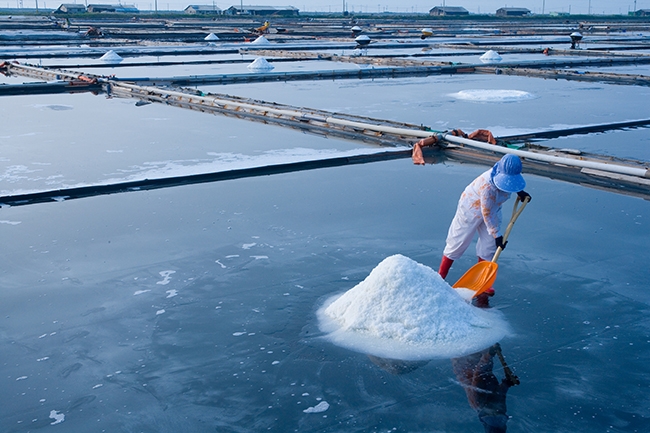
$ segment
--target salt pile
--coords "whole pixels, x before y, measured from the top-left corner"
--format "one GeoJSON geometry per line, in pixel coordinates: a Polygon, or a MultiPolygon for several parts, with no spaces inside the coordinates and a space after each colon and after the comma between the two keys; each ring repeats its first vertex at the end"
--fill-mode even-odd
{"type": "Polygon", "coordinates": [[[210,33],[209,35],[204,38],[204,40],[209,41],[214,41],[219,40],[218,35],[217,37],[214,33],[210,33]]]}
{"type": "Polygon", "coordinates": [[[274,66],[269,63],[266,59],[262,57],[259,57],[254,61],[246,67],[251,70],[259,70],[263,71],[266,70],[266,71],[274,69],[274,66]]]}
{"type": "Polygon", "coordinates": [[[268,39],[267,40],[264,36],[260,36],[257,38],[252,42],[250,43],[254,44],[265,45],[270,45],[270,43],[268,39]]]}
{"type": "Polygon", "coordinates": [[[122,57],[118,55],[115,51],[111,50],[110,50],[104,54],[100,59],[101,60],[108,63],[120,63],[123,59],[122,57]]]}
{"type": "Polygon", "coordinates": [[[318,312],[320,329],[327,334],[326,338],[338,345],[356,351],[380,357],[402,360],[416,360],[457,357],[473,353],[488,347],[502,339],[508,332],[508,326],[499,311],[479,309],[467,303],[433,270],[402,255],[394,255],[383,260],[366,279],[342,295],[330,298],[318,312]]]}
{"type": "Polygon", "coordinates": [[[490,89],[475,89],[471,90],[464,90],[448,95],[457,99],[475,102],[511,102],[534,99],[536,98],[536,96],[528,92],[516,90],[490,89]]]}
{"type": "Polygon", "coordinates": [[[498,62],[502,60],[502,58],[498,53],[498,52],[491,50],[486,51],[481,57],[480,55],[480,60],[485,63],[488,62],[498,62]]]}
{"type": "Polygon", "coordinates": [[[365,35],[362,35],[355,38],[355,43],[356,41],[358,45],[367,45],[371,42],[371,38],[369,36],[365,35]]]}

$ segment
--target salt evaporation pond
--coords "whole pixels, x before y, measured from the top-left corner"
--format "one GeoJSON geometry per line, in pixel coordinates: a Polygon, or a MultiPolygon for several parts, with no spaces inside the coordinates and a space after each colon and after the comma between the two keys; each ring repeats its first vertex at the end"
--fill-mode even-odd
{"type": "Polygon", "coordinates": [[[397,360],[427,360],[435,358],[455,358],[480,351],[503,339],[507,334],[508,326],[496,310],[480,309],[469,304],[433,270],[400,254],[388,257],[375,267],[366,279],[345,293],[331,298],[318,312],[321,330],[327,333],[327,339],[343,347],[376,356],[397,360]]]}
{"type": "MultiPolygon", "coordinates": [[[[472,356],[407,364],[383,360],[330,343],[319,327],[317,311],[333,293],[343,293],[363,282],[384,258],[400,254],[436,270],[460,192],[485,167],[445,161],[419,168],[406,159],[188,186],[0,209],[2,284],[0,291],[0,342],[2,346],[0,430],[14,432],[42,430],[178,432],[320,431],[325,432],[410,431],[474,432],[483,429],[452,366],[472,356]]],[[[500,342],[505,358],[522,382],[507,393],[509,431],[641,432],[647,430],[650,351],[650,311],[646,294],[650,212],[644,200],[525,174],[533,200],[519,219],[501,258],[493,303],[514,332],[500,342]]],[[[314,136],[256,123],[153,104],[136,108],[134,101],[78,94],[7,97],[0,99],[3,146],[0,170],[3,191],[38,190],[117,179],[213,168],[357,151],[361,144],[314,136]]],[[[497,76],[453,76],[397,80],[296,82],[225,86],[200,86],[201,90],[429,125],[464,129],[541,130],[553,125],[577,125],[639,118],[650,91],[646,88],[497,76]],[[461,100],[449,95],[468,90],[519,90],[538,96],[534,99],[486,102],[461,100]]],[[[647,154],[647,128],[563,139],[546,143],[636,157],[647,154]]],[[[471,250],[450,269],[449,281],[454,281],[476,261],[471,250]]],[[[500,380],[503,371],[495,358],[493,372],[500,380]]],[[[154,67],[148,75],[171,75],[154,67]]],[[[25,82],[25,78],[2,78],[2,82],[25,82]]]]}

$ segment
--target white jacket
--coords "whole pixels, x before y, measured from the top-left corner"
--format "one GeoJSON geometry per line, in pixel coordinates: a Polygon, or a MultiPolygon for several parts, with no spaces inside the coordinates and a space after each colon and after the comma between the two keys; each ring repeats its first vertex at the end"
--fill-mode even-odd
{"type": "Polygon", "coordinates": [[[469,220],[483,219],[489,233],[495,238],[502,235],[501,230],[501,206],[510,198],[511,194],[500,190],[492,183],[491,178],[492,169],[489,169],[468,185],[462,194],[459,200],[457,212],[461,213],[469,220]]]}

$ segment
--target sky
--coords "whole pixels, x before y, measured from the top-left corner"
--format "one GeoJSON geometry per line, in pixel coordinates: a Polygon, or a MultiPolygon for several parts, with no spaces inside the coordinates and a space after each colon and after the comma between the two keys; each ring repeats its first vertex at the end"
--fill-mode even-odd
{"type": "MultiPolygon", "coordinates": [[[[348,11],[361,12],[426,12],[436,6],[463,6],[471,13],[494,13],[499,7],[524,7],[530,9],[533,13],[566,12],[573,14],[625,14],[629,11],[634,10],[635,0],[513,0],[508,1],[496,0],[439,0],[435,1],[413,0],[340,0],[255,0],[255,2],[247,1],[242,2],[246,4],[284,6],[293,6],[308,12],[334,12],[342,10],[344,1],[347,5],[348,11]]],[[[215,4],[220,8],[225,9],[241,2],[233,1],[215,0],[215,4]]],[[[185,3],[180,0],[169,0],[170,7],[184,8],[190,3],[185,3]]],[[[636,9],[650,8],[650,0],[636,0],[636,9]]],[[[159,9],[166,9],[167,0],[158,0],[159,9]]],[[[202,4],[212,4],[211,0],[190,0],[202,4]]]]}
{"type": "MultiPolygon", "coordinates": [[[[555,12],[561,12],[573,14],[626,14],[630,11],[637,9],[650,9],[650,0],[510,0],[506,1],[498,0],[437,0],[433,1],[417,0],[308,0],[244,0],[243,4],[247,5],[278,6],[294,6],[304,12],[335,12],[342,11],[345,2],[348,11],[359,13],[394,12],[415,12],[424,13],[436,6],[463,6],[471,13],[494,13],[499,7],[525,7],[535,14],[555,12]]],[[[243,0],[157,0],[157,10],[183,10],[190,4],[213,4],[222,9],[241,5],[243,0]]],[[[61,3],[97,3],[93,0],[5,0],[8,7],[13,7],[14,2],[18,8],[21,1],[25,8],[34,7],[34,2],[38,1],[41,7],[57,8],[61,3]]],[[[110,3],[134,4],[141,10],[155,10],[154,0],[111,0],[98,3],[110,3]]]]}

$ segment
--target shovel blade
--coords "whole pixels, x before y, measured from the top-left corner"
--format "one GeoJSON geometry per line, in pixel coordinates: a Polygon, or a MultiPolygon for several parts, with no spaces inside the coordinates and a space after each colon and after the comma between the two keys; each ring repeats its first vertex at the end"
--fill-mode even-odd
{"type": "Polygon", "coordinates": [[[473,266],[451,287],[456,288],[466,288],[474,291],[474,298],[491,287],[492,287],[496,279],[498,264],[495,262],[482,261],[473,266]]]}

